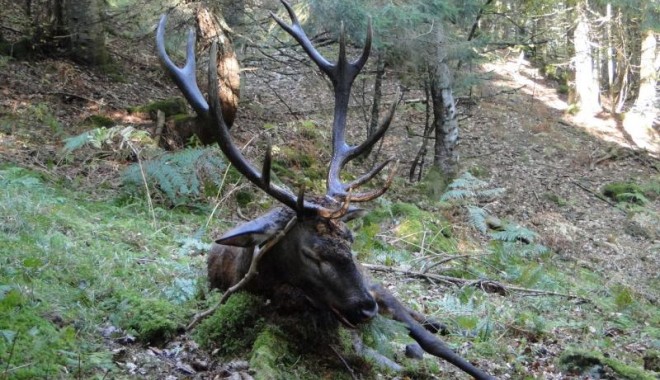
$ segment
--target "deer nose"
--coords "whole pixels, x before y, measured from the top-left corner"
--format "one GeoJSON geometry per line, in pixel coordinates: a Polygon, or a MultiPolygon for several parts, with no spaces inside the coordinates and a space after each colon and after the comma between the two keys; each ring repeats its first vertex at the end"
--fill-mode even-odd
{"type": "Polygon", "coordinates": [[[378,313],[378,306],[374,299],[367,301],[366,300],[363,304],[360,311],[360,316],[364,321],[369,320],[375,317],[378,313]]]}

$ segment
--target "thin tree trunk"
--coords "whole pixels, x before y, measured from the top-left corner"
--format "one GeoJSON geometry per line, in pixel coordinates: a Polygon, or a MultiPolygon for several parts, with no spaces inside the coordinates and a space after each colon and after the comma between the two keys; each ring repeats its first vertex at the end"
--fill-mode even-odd
{"type": "Polygon", "coordinates": [[[440,63],[434,70],[433,77],[431,81],[431,92],[433,104],[433,112],[434,116],[433,123],[436,138],[434,148],[434,165],[440,169],[446,176],[451,177],[455,175],[457,170],[457,153],[455,150],[458,140],[458,122],[456,116],[456,111],[451,87],[449,67],[444,63],[440,63]]]}
{"type": "Polygon", "coordinates": [[[615,77],[614,54],[614,40],[612,32],[613,17],[612,12],[612,7],[609,1],[606,6],[607,30],[607,70],[608,86],[609,102],[613,112],[614,110],[614,90],[613,86],[615,77]]]}
{"type": "Polygon", "coordinates": [[[599,92],[598,83],[594,77],[593,60],[591,42],[589,34],[589,25],[586,13],[582,6],[578,8],[578,20],[574,35],[575,59],[575,80],[576,102],[580,111],[585,113],[594,114],[600,111],[599,92]]]}
{"type": "Polygon", "coordinates": [[[437,44],[436,61],[430,66],[431,86],[430,90],[433,104],[433,125],[435,133],[434,158],[433,165],[437,167],[447,177],[452,177],[456,174],[457,168],[457,153],[455,150],[458,140],[458,122],[456,116],[456,110],[452,90],[452,80],[450,71],[446,61],[446,44],[444,32],[439,25],[436,37],[437,37],[437,44]]]}
{"type": "Polygon", "coordinates": [[[412,163],[409,173],[409,181],[411,182],[415,181],[415,173],[419,167],[419,170],[416,180],[420,181],[422,177],[427,151],[428,143],[432,130],[430,120],[431,107],[430,102],[431,98],[430,91],[430,81],[426,81],[424,86],[426,98],[425,101],[425,124],[422,143],[415,158],[412,163]]]}

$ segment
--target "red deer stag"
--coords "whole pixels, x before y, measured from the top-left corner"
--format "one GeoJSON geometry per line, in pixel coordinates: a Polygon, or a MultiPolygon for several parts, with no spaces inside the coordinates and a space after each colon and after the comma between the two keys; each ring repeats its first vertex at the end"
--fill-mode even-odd
{"type": "Polygon", "coordinates": [[[355,192],[357,188],[379,174],[392,160],[387,160],[352,182],[346,183],[341,180],[340,172],[347,163],[372,147],[386,132],[394,115],[395,103],[374,134],[357,146],[348,145],[345,138],[346,119],[352,83],[366,62],[370,51],[372,30],[370,25],[363,51],[357,60],[349,62],[346,57],[346,45],[342,28],[339,45],[339,56],[336,63],[329,62],[315,48],[303,29],[289,4],[282,0],[291,20],[291,26],[273,14],[274,20],[296,40],[315,63],[330,79],[333,85],[335,98],[332,145],[333,149],[327,176],[327,193],[323,196],[306,197],[302,189],[297,195],[271,182],[271,152],[268,148],[261,170],[256,169],[233,143],[226,125],[218,98],[215,43],[210,49],[208,104],[197,85],[195,76],[194,31],[190,31],[185,65],[181,69],[173,63],[165,51],[164,39],[166,16],[162,17],[158,26],[156,40],[158,53],[165,67],[194,110],[208,121],[208,126],[226,157],[243,176],[286,207],[279,207],[228,232],[216,241],[208,256],[208,274],[211,287],[226,290],[225,297],[240,288],[259,294],[269,296],[280,284],[300,289],[312,305],[319,309],[331,311],[341,323],[350,328],[374,318],[381,309],[406,325],[411,335],[426,352],[445,359],[478,379],[493,379],[457,355],[426,329],[433,331],[438,325],[424,322],[423,316],[406,308],[382,287],[368,283],[355,260],[351,251],[352,235],[344,222],[362,215],[362,210],[352,207],[349,203],[373,200],[383,194],[391,184],[396,164],[391,169],[384,186],[371,191],[355,192]]]}

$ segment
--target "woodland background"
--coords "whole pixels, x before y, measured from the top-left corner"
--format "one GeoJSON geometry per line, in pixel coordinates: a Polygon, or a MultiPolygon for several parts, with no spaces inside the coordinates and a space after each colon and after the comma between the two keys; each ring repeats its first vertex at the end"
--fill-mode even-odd
{"type": "MultiPolygon", "coordinates": [[[[370,16],[374,31],[374,46],[368,66],[354,84],[349,121],[352,140],[363,141],[402,90],[404,97],[384,142],[348,170],[356,175],[389,155],[400,159],[399,172],[390,192],[367,207],[372,213],[351,225],[356,235],[354,250],[368,272],[415,309],[447,324],[450,333],[442,338],[459,353],[499,378],[528,379],[599,378],[654,379],[660,371],[659,254],[660,248],[660,150],[657,77],[660,66],[660,3],[653,1],[308,1],[292,2],[309,35],[328,57],[335,57],[341,21],[355,57],[361,49],[370,16]]],[[[237,108],[232,133],[247,156],[258,162],[270,137],[275,151],[273,170],[278,180],[294,189],[301,185],[322,193],[329,147],[332,99],[329,85],[296,44],[270,19],[270,12],[285,16],[278,1],[157,2],[148,0],[0,1],[0,378],[278,378],[286,375],[301,378],[454,378],[464,375],[434,357],[416,361],[403,357],[403,346],[410,342],[398,325],[379,319],[360,330],[367,345],[405,365],[405,374],[394,374],[357,358],[343,338],[321,342],[312,329],[294,336],[255,319],[253,300],[240,295],[192,332],[182,331],[192,315],[216,302],[219,294],[207,291],[204,254],[215,237],[245,218],[256,217],[274,204],[228,167],[219,149],[198,136],[196,122],[154,54],[154,29],[160,15],[169,11],[168,51],[182,63],[187,29],[197,25],[200,81],[208,52],[208,31],[225,37],[226,54],[238,63],[240,82],[230,83],[237,108]],[[200,26],[203,15],[210,15],[211,27],[200,26]]]]}

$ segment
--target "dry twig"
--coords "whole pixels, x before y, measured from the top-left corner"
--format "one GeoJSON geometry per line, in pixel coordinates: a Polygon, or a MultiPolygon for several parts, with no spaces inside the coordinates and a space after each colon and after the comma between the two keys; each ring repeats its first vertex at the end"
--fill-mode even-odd
{"type": "Polygon", "coordinates": [[[410,277],[422,278],[428,280],[437,281],[456,286],[475,286],[487,292],[496,293],[503,295],[510,291],[525,293],[529,295],[544,295],[565,297],[571,299],[577,299],[583,302],[589,302],[589,299],[574,295],[536,289],[523,288],[490,280],[472,280],[454,277],[408,270],[380,265],[370,264],[362,264],[363,267],[375,271],[395,273],[400,273],[410,277]]]}
{"type": "Polygon", "coordinates": [[[258,274],[257,266],[263,255],[269,251],[273,247],[282,240],[295,224],[298,219],[294,216],[287,224],[283,230],[279,231],[269,240],[262,246],[255,246],[254,248],[252,260],[248,271],[241,281],[228,289],[223,295],[219,302],[210,308],[195,315],[192,320],[186,328],[189,331],[205,318],[212,314],[222,305],[228,300],[230,296],[242,288],[258,274]]]}

